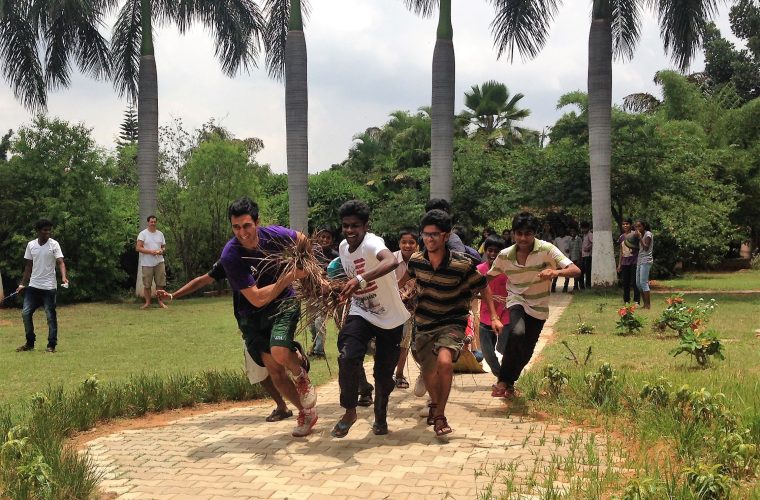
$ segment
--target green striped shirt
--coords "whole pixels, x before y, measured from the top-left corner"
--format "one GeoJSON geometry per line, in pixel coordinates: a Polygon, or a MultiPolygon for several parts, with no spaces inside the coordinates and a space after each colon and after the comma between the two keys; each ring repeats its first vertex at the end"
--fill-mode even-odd
{"type": "Polygon", "coordinates": [[[486,278],[478,272],[475,262],[463,253],[447,251],[442,263],[434,270],[428,259],[427,251],[417,252],[409,258],[407,273],[416,280],[418,289],[417,304],[415,315],[415,323],[418,331],[423,332],[447,325],[458,325],[465,329],[474,292],[486,286],[486,278]]]}
{"type": "Polygon", "coordinates": [[[535,238],[533,249],[529,254],[524,265],[520,265],[517,261],[517,246],[513,245],[501,251],[498,255],[488,273],[489,276],[497,276],[504,273],[507,277],[507,307],[521,304],[527,313],[537,319],[547,320],[549,311],[549,300],[551,280],[542,280],[537,276],[545,268],[555,269],[568,267],[572,262],[554,244],[535,238]]]}

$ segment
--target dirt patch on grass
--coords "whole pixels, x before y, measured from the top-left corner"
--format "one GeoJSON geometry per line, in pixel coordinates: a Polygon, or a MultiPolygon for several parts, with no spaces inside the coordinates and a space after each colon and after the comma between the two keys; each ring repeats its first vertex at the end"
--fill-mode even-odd
{"type": "Polygon", "coordinates": [[[242,408],[263,405],[267,406],[273,403],[267,399],[256,400],[228,402],[212,404],[203,403],[192,407],[172,410],[160,413],[152,413],[138,418],[123,418],[101,423],[96,427],[90,430],[76,434],[70,439],[70,443],[78,450],[82,450],[88,442],[100,437],[126,430],[146,429],[166,426],[179,419],[235,408],[242,408]]]}

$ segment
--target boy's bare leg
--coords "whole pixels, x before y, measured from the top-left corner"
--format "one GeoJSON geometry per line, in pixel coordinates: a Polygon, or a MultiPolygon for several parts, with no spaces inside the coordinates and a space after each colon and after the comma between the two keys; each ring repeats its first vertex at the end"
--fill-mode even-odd
{"type": "Polygon", "coordinates": [[[401,349],[398,362],[396,366],[395,374],[397,378],[404,375],[404,370],[408,356],[409,348],[401,349]]]}
{"type": "Polygon", "coordinates": [[[274,386],[282,396],[292,403],[299,411],[304,409],[300,401],[300,398],[293,382],[290,378],[285,367],[278,363],[272,355],[268,353],[262,353],[262,358],[267,369],[270,377],[274,386]]]}
{"type": "Polygon", "coordinates": [[[299,356],[295,351],[285,347],[273,346],[271,349],[271,355],[274,359],[274,361],[288,370],[294,376],[300,376],[303,370],[299,356]]]}
{"type": "Polygon", "coordinates": [[[284,412],[288,410],[287,404],[280,393],[275,386],[270,376],[266,376],[268,377],[259,382],[262,387],[267,394],[273,399],[277,406],[277,410],[284,412]]]}
{"type": "Polygon", "coordinates": [[[140,308],[145,309],[146,309],[150,306],[151,298],[151,288],[144,288],[144,305],[140,308]]]}
{"type": "Polygon", "coordinates": [[[445,415],[445,409],[450,393],[453,377],[453,360],[452,351],[447,348],[440,348],[439,350],[435,375],[436,381],[436,406],[435,416],[445,415]]]}

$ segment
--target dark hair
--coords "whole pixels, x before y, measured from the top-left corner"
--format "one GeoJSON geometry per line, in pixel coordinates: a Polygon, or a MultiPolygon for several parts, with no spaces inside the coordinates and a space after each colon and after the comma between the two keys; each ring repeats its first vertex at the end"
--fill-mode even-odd
{"type": "Polygon", "coordinates": [[[402,228],[399,232],[398,234],[399,240],[404,236],[406,235],[410,235],[413,239],[418,240],[419,238],[419,231],[413,228],[409,227],[405,228],[402,228]]]}
{"type": "Polygon", "coordinates": [[[529,212],[522,212],[513,218],[512,225],[512,231],[525,230],[529,230],[533,232],[537,232],[540,224],[539,219],[529,212]]]}
{"type": "Polygon", "coordinates": [[[633,221],[630,217],[623,219],[623,223],[628,223],[629,225],[633,225],[633,221]]]}
{"type": "Polygon", "coordinates": [[[340,219],[350,216],[356,216],[364,223],[368,222],[370,214],[370,208],[365,202],[358,200],[350,200],[341,205],[338,211],[340,219]]]}
{"type": "Polygon", "coordinates": [[[484,228],[484,231],[490,235],[491,234],[495,233],[494,227],[488,226],[484,228]]]}
{"type": "Polygon", "coordinates": [[[259,205],[248,197],[241,197],[231,203],[228,208],[228,219],[245,215],[250,215],[254,221],[257,221],[259,217],[259,205]]]}
{"type": "Polygon", "coordinates": [[[586,221],[582,221],[580,224],[580,228],[583,229],[590,229],[590,223],[586,221]]]}
{"type": "Polygon", "coordinates": [[[425,208],[426,212],[437,209],[437,210],[441,210],[447,213],[450,213],[451,209],[450,203],[446,200],[442,198],[432,198],[426,203],[425,208]]]}
{"type": "Polygon", "coordinates": [[[153,214],[152,214],[148,216],[147,215],[146,222],[149,222],[151,218],[155,218],[157,221],[157,217],[153,214]]]}
{"type": "Polygon", "coordinates": [[[332,228],[328,226],[324,226],[317,229],[316,235],[323,234],[321,233],[326,233],[330,235],[334,240],[335,238],[335,230],[332,228]]]}
{"type": "Polygon", "coordinates": [[[442,210],[438,209],[434,209],[427,212],[420,220],[420,230],[429,225],[434,225],[444,232],[450,232],[452,227],[451,218],[449,214],[442,210]]]}
{"type": "Polygon", "coordinates": [[[651,231],[651,227],[649,223],[644,219],[635,219],[638,220],[636,221],[641,223],[645,231],[651,231]]]}
{"type": "Polygon", "coordinates": [[[483,245],[484,249],[488,249],[490,247],[497,247],[500,251],[506,247],[506,241],[500,237],[495,235],[491,235],[484,241],[483,245]]]}
{"type": "Polygon", "coordinates": [[[467,229],[463,226],[461,225],[454,225],[451,231],[455,234],[461,239],[463,243],[469,241],[469,233],[467,229]]]}
{"type": "Polygon", "coordinates": [[[36,231],[40,231],[41,230],[48,227],[52,228],[53,224],[51,220],[44,218],[42,218],[37,221],[36,222],[34,226],[36,231]]]}

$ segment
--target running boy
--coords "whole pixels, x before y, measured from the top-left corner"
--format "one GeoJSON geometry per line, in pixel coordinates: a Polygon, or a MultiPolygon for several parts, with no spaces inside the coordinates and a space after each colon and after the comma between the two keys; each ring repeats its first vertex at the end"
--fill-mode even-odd
{"type": "MultiPolygon", "coordinates": [[[[408,262],[411,257],[419,249],[418,242],[419,236],[417,231],[413,229],[402,229],[399,233],[399,250],[394,252],[394,256],[397,260],[399,264],[395,271],[396,280],[400,280],[406,273],[408,262]]],[[[409,383],[404,375],[404,371],[413,334],[414,326],[414,319],[410,318],[404,325],[401,346],[401,350],[398,361],[394,378],[395,382],[395,387],[399,389],[405,389],[409,388],[409,383]]],[[[414,287],[414,282],[407,282],[406,287],[414,287]]]]}
{"type": "Polygon", "coordinates": [[[340,404],[346,412],[335,425],[331,433],[332,437],[343,438],[357,419],[356,410],[363,362],[369,341],[375,337],[374,377],[375,387],[373,434],[384,435],[388,433],[387,416],[387,406],[389,397],[394,388],[393,371],[398,361],[403,325],[411,316],[402,303],[394,273],[398,262],[380,237],[368,232],[370,210],[366,203],[353,199],[340,206],[339,213],[345,240],[341,242],[339,250],[342,266],[349,279],[342,291],[342,298],[352,300],[348,316],[338,335],[340,404]]]}
{"type": "MultiPolygon", "coordinates": [[[[501,365],[496,354],[496,350],[503,354],[508,332],[503,331],[503,326],[509,324],[509,312],[505,306],[507,294],[507,278],[504,274],[489,281],[489,286],[483,290],[480,305],[480,319],[479,334],[480,346],[485,360],[494,376],[498,376],[501,365]]],[[[496,235],[491,235],[483,243],[485,261],[477,265],[477,269],[481,274],[486,275],[500,251],[505,248],[505,241],[496,235]]]]}
{"type": "Polygon", "coordinates": [[[508,293],[507,302],[510,318],[509,334],[497,384],[491,396],[512,398],[516,396],[515,383],[532,356],[541,331],[548,316],[549,293],[552,280],[558,277],[573,277],[581,275],[580,269],[554,245],[535,237],[539,222],[537,218],[528,212],[522,212],[514,218],[512,226],[515,244],[499,253],[488,273],[489,281],[503,274],[508,278],[507,287],[508,293]]]}
{"type": "Polygon", "coordinates": [[[445,410],[451,388],[453,376],[453,364],[457,361],[464,344],[470,304],[475,293],[486,287],[486,278],[477,271],[474,261],[462,253],[449,250],[446,245],[452,225],[450,216],[445,211],[434,209],[424,215],[420,224],[425,250],[414,254],[408,262],[407,274],[399,281],[402,286],[409,278],[415,278],[419,292],[415,318],[416,329],[415,351],[431,401],[429,407],[428,424],[433,425],[436,436],[442,436],[453,432],[445,416],[445,410]]]}
{"type": "Polygon", "coordinates": [[[285,249],[305,237],[302,233],[279,226],[260,227],[258,205],[247,197],[237,199],[228,207],[228,215],[235,236],[224,246],[220,260],[232,289],[242,296],[234,302],[235,314],[249,353],[261,353],[262,360],[277,390],[299,409],[298,423],[291,434],[296,437],[309,435],[317,420],[316,403],[317,395],[293,343],[294,334],[300,315],[300,308],[291,285],[297,279],[304,277],[304,271],[295,269],[289,273],[283,273],[278,259],[285,249]],[[295,385],[289,376],[289,372],[295,379],[295,385]]]}

